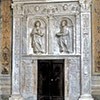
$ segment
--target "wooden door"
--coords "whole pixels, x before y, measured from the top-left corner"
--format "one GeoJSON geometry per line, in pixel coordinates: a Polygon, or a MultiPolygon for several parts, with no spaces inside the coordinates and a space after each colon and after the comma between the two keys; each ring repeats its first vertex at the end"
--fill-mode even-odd
{"type": "Polygon", "coordinates": [[[39,60],[38,63],[38,100],[64,100],[64,60],[39,60]]]}

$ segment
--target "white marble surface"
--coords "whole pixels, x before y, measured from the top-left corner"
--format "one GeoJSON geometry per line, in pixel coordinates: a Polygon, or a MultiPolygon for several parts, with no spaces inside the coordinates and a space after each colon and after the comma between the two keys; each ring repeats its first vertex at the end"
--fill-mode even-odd
{"type": "Polygon", "coordinates": [[[35,1],[31,0],[30,3],[29,3],[24,0],[13,0],[13,6],[12,4],[13,12],[13,64],[12,85],[12,96],[9,100],[14,100],[31,99],[37,100],[37,60],[40,59],[60,59],[60,58],[65,60],[65,78],[69,78],[65,80],[65,100],[78,100],[79,97],[81,98],[79,100],[93,100],[91,96],[91,27],[90,29],[91,25],[90,6],[91,2],[87,0],[84,3],[84,0],[79,0],[79,3],[77,0],[73,0],[70,2],[62,2],[58,3],[54,1],[56,3],[51,3],[44,1],[41,5],[38,3],[32,3],[35,1]],[[46,30],[45,33],[45,53],[42,54],[40,53],[37,54],[33,52],[33,48],[31,46],[30,33],[32,29],[33,26],[34,28],[34,21],[38,21],[36,20],[41,20],[45,22],[46,26],[44,30],[46,30]],[[68,21],[68,26],[66,27],[72,27],[72,35],[71,40],[72,38],[72,44],[70,41],[70,46],[72,45],[72,46],[73,50],[66,53],[66,52],[63,53],[59,51],[59,46],[57,45],[57,41],[55,35],[59,30],[60,26],[60,23],[63,19],[68,21]]]}

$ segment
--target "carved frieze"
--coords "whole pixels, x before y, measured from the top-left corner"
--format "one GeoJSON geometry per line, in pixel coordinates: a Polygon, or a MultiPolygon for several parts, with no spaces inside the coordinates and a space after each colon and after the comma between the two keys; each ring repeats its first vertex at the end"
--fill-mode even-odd
{"type": "Polygon", "coordinates": [[[78,3],[79,2],[75,2],[71,3],[67,2],[68,3],[45,3],[33,4],[29,5],[31,4],[25,4],[21,3],[13,4],[12,7],[13,8],[15,12],[14,11],[14,15],[21,15],[25,14],[26,15],[38,13],[36,14],[56,14],[65,13],[70,14],[68,13],[72,14],[76,14],[79,13],[79,8],[80,10],[78,3]]]}

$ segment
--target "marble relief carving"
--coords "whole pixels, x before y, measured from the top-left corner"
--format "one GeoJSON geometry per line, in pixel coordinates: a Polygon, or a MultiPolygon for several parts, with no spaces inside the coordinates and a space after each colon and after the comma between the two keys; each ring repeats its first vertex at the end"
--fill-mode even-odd
{"type": "Polygon", "coordinates": [[[43,46],[43,38],[45,33],[43,33],[41,25],[41,22],[40,21],[36,21],[34,24],[34,26],[30,35],[31,35],[31,45],[33,49],[33,52],[37,54],[38,53],[44,53],[43,46]]]}
{"type": "Polygon", "coordinates": [[[69,17],[71,16],[64,16],[56,15],[52,15],[52,14],[48,16],[49,15],[42,14],[44,15],[33,17],[28,17],[28,26],[27,30],[28,38],[28,44],[27,42],[28,46],[27,48],[28,50],[28,54],[68,54],[73,53],[75,49],[74,50],[75,42],[74,37],[76,33],[75,32],[75,17],[73,16],[72,15],[70,19],[69,17]],[[49,44],[49,48],[48,46],[49,44]]]}
{"type": "Polygon", "coordinates": [[[29,18],[29,22],[28,22],[29,24],[28,33],[31,33],[28,36],[29,40],[28,45],[29,46],[28,49],[30,50],[31,54],[44,54],[48,53],[47,54],[52,51],[53,54],[66,54],[73,53],[73,38],[74,34],[73,31],[73,27],[72,20],[66,17],[62,17],[56,16],[50,17],[52,16],[48,17],[46,15],[47,19],[46,21],[47,25],[42,19],[41,21],[42,17],[42,16],[39,18],[29,18]],[[46,46],[51,45],[48,47],[46,46]],[[46,52],[47,51],[49,52],[46,52]]]}
{"type": "Polygon", "coordinates": [[[28,37],[29,41],[28,42],[28,49],[30,53],[31,51],[31,54],[45,54],[46,52],[46,45],[45,47],[46,43],[45,44],[46,40],[46,35],[47,33],[46,24],[44,20],[45,19],[35,17],[34,19],[34,17],[30,17],[29,20],[28,25],[29,29],[28,27],[28,34],[29,32],[28,37]]]}
{"type": "MultiPolygon", "coordinates": [[[[19,9],[23,8],[21,11],[23,11],[24,8],[24,13],[25,14],[27,14],[25,15],[30,14],[36,14],[34,13],[41,14],[57,14],[62,12],[65,13],[75,13],[73,14],[79,13],[79,8],[80,10],[78,3],[77,2],[73,3],[55,3],[45,4],[45,3],[40,5],[38,4],[37,4],[33,5],[35,4],[29,5],[22,5],[24,6],[19,9]]],[[[20,8],[20,5],[19,6],[20,8]]]]}
{"type": "Polygon", "coordinates": [[[66,94],[64,98],[66,100],[71,97],[71,100],[78,99],[80,94],[80,88],[79,84],[80,80],[80,62],[79,64],[80,60],[80,55],[77,55],[77,51],[80,52],[78,48],[76,52],[76,47],[80,47],[80,44],[77,44],[76,41],[80,42],[80,38],[79,41],[76,35],[80,36],[80,31],[75,29],[77,28],[78,30],[78,24],[77,26],[76,22],[80,22],[80,18],[76,17],[79,16],[79,6],[78,2],[67,2],[65,3],[47,3],[37,4],[39,3],[33,4],[19,4],[19,6],[15,4],[14,11],[15,12],[17,9],[17,13],[14,13],[14,39],[14,47],[17,46],[16,51],[15,48],[13,48],[15,52],[14,52],[15,68],[13,75],[14,79],[13,86],[13,92],[20,93],[21,91],[21,95],[27,100],[32,99],[37,100],[37,75],[38,71],[37,68],[37,63],[38,59],[64,59],[66,64],[66,68],[65,72],[68,79],[69,80],[65,79],[66,83],[65,82],[66,88],[64,89],[68,89],[65,92],[66,94]],[[71,59],[68,65],[65,59],[69,58],[67,59],[71,59]],[[75,81],[75,83],[73,83],[73,78],[75,81]],[[77,88],[77,89],[74,93],[75,88],[77,88]],[[72,77],[67,76],[68,74],[72,77]],[[66,71],[70,70],[68,73],[66,71]],[[16,73],[16,69],[17,71],[20,70],[16,73]],[[20,92],[20,88],[21,86],[21,90],[20,92]],[[18,83],[15,82],[18,81],[18,83]],[[21,50],[24,49],[26,50],[21,50]],[[18,77],[17,74],[17,73],[18,73],[18,77]]]}
{"type": "MultiPolygon", "coordinates": [[[[69,41],[72,39],[71,34],[73,33],[70,33],[70,28],[68,28],[68,24],[67,20],[63,20],[60,22],[60,26],[58,27],[60,27],[60,31],[56,34],[57,40],[59,47],[59,52],[62,53],[70,53],[70,46],[72,46],[72,41],[69,41]]],[[[72,47],[71,48],[72,50],[72,47]]]]}
{"type": "Polygon", "coordinates": [[[27,33],[21,33],[23,34],[23,48],[27,48],[27,50],[22,50],[26,52],[27,52],[28,55],[34,55],[39,54],[37,55],[52,54],[71,54],[75,53],[75,34],[78,34],[78,31],[75,30],[77,26],[75,25],[76,23],[75,19],[77,15],[79,12],[79,6],[77,2],[73,2],[75,3],[57,3],[51,4],[53,3],[48,4],[44,4],[46,3],[40,5],[38,4],[30,4],[32,5],[26,4],[19,4],[15,5],[14,9],[18,11],[17,15],[19,15],[22,10],[22,15],[24,15],[26,19],[26,23],[27,23],[25,27],[27,28],[27,33]],[[59,35],[56,33],[64,33],[63,35],[59,35]],[[65,23],[65,26],[61,25],[61,23],[65,23]],[[25,34],[27,35],[27,41],[24,37],[26,37],[25,34]],[[19,13],[19,8],[21,11],[19,13]],[[63,38],[62,40],[60,39],[63,38]],[[48,46],[49,44],[49,48],[48,46]],[[62,32],[63,31],[65,32],[62,32]]]}

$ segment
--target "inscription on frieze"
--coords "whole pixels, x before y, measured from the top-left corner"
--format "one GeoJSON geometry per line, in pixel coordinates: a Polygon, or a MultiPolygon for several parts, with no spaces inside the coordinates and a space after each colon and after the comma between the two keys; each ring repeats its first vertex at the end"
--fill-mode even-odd
{"type": "MultiPolygon", "coordinates": [[[[80,8],[79,7],[78,3],[76,2],[74,3],[54,3],[44,4],[46,3],[42,4],[37,4],[25,5],[23,6],[24,12],[24,14],[28,15],[29,14],[36,14],[34,13],[41,14],[51,14],[66,13],[70,13],[68,14],[72,13],[76,14],[74,13],[79,13],[80,8]]],[[[20,5],[19,7],[21,10],[22,12],[22,8],[20,5]]],[[[18,5],[15,6],[17,6],[16,9],[18,8],[18,5]]],[[[20,11],[19,9],[19,13],[20,15],[20,11]]]]}

